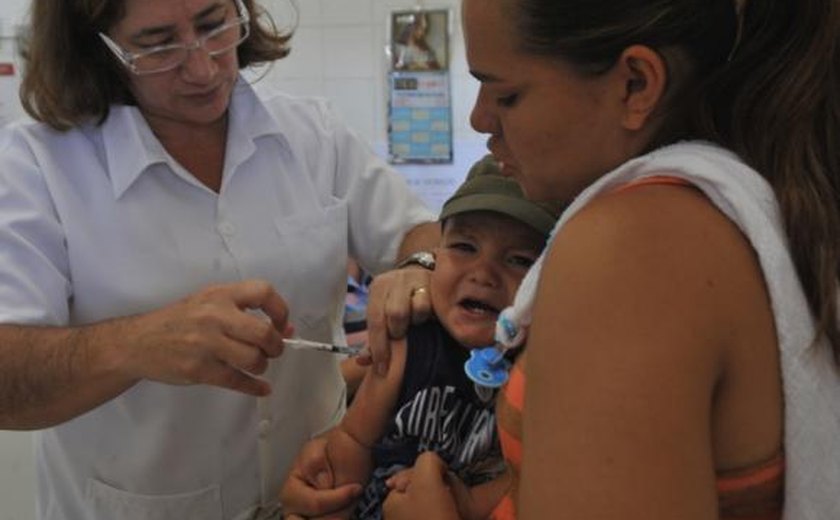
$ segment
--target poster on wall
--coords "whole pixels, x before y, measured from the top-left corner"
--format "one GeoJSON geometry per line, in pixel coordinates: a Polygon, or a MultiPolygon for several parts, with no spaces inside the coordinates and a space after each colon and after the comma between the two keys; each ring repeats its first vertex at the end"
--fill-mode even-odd
{"type": "Polygon", "coordinates": [[[449,60],[449,9],[414,9],[392,12],[390,20],[389,59],[388,139],[389,143],[389,158],[392,163],[451,163],[453,158],[452,151],[452,119],[449,60]]]}

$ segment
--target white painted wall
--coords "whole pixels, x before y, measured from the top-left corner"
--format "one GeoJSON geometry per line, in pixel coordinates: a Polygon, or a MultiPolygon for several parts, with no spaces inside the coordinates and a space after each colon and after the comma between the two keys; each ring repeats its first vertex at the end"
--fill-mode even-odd
{"type": "MultiPolygon", "coordinates": [[[[300,24],[293,42],[293,54],[269,69],[264,79],[291,93],[327,97],[353,128],[384,156],[387,149],[386,126],[386,61],[384,51],[387,40],[387,22],[390,11],[415,7],[415,0],[299,0],[300,24]]],[[[402,165],[398,168],[431,206],[436,209],[461,181],[470,165],[484,153],[484,139],[469,128],[468,116],[478,85],[467,73],[460,27],[459,0],[418,0],[427,8],[451,8],[452,34],[450,38],[455,157],[453,165],[402,165]]],[[[0,520],[30,520],[34,518],[34,476],[31,433],[0,432],[0,520]]],[[[12,55],[11,41],[2,37],[12,34],[15,25],[20,23],[28,7],[28,0],[1,0],[0,5],[0,61],[7,61],[12,55]]],[[[17,79],[0,78],[0,115],[20,113],[17,104],[17,79]]],[[[281,27],[287,17],[288,0],[261,0],[267,9],[274,14],[281,27]]]]}

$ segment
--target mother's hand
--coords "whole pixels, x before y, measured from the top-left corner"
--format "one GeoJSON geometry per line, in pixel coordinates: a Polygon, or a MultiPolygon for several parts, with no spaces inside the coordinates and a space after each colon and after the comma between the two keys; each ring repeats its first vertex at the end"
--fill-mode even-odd
{"type": "Polygon", "coordinates": [[[428,319],[432,312],[432,305],[429,290],[431,271],[418,266],[411,266],[386,272],[374,278],[370,287],[367,309],[368,346],[371,355],[358,358],[360,364],[373,364],[378,375],[385,375],[390,360],[390,340],[404,337],[410,324],[420,323],[428,319]]]}

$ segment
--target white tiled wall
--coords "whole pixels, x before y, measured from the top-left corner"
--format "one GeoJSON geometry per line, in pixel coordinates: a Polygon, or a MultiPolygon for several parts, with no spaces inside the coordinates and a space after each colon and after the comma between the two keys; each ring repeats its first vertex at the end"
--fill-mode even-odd
{"type": "MultiPolygon", "coordinates": [[[[484,138],[469,127],[469,113],[479,84],[468,74],[464,54],[458,0],[440,0],[418,3],[411,0],[298,0],[300,19],[290,56],[269,68],[264,80],[290,93],[327,97],[348,123],[382,155],[387,154],[387,57],[385,51],[388,38],[388,22],[391,12],[420,6],[431,9],[448,8],[450,12],[450,61],[453,121],[454,161],[452,165],[402,165],[396,166],[432,208],[437,210],[445,198],[461,181],[470,165],[484,153],[484,138]]],[[[289,0],[265,0],[263,4],[280,26],[289,21],[289,0]]]]}
{"type": "MultiPolygon", "coordinates": [[[[327,96],[349,124],[379,152],[384,154],[386,149],[386,64],[385,51],[389,13],[419,5],[413,0],[298,0],[300,23],[293,41],[292,54],[269,69],[264,80],[293,94],[327,96]]],[[[437,207],[463,178],[470,164],[484,153],[484,139],[469,128],[468,115],[478,84],[467,74],[460,25],[459,0],[439,0],[424,2],[419,2],[425,8],[450,8],[451,30],[450,44],[455,156],[452,165],[401,165],[397,167],[432,207],[437,207]]],[[[0,520],[30,520],[34,518],[34,485],[30,433],[0,432],[0,520]]],[[[1,0],[0,5],[0,24],[8,30],[21,21],[29,0],[1,0]]],[[[281,27],[289,22],[289,0],[263,0],[263,4],[281,27]]],[[[17,103],[14,88],[0,89],[0,103],[17,103]]]]}

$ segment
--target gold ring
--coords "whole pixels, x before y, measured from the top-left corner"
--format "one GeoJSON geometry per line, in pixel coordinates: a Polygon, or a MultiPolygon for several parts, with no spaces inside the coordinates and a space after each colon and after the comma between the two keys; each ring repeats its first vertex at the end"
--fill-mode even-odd
{"type": "Polygon", "coordinates": [[[412,298],[415,295],[423,293],[428,293],[428,288],[423,286],[412,289],[411,294],[412,298]]]}

